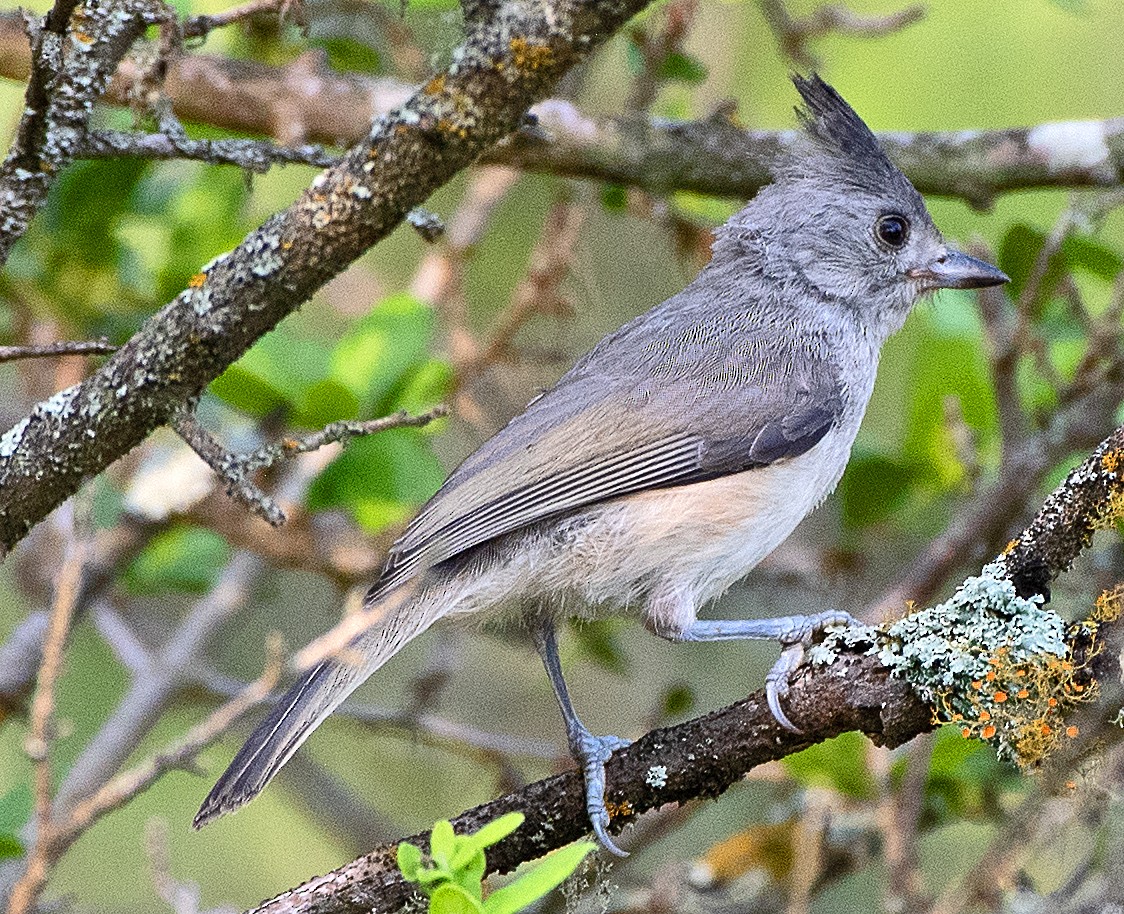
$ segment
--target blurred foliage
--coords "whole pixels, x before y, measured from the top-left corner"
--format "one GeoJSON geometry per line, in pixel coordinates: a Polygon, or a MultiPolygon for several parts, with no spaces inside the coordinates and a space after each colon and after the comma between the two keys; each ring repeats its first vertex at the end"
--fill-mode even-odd
{"type": "MultiPolygon", "coordinates": [[[[79,162],[65,171],[0,279],[0,343],[18,342],[38,324],[60,338],[105,336],[120,344],[214,258],[308,185],[313,171],[293,166],[250,179],[231,168],[126,160],[79,162]]],[[[954,129],[1118,116],[1124,77],[1110,67],[1124,38],[1117,0],[932,0],[924,22],[874,42],[831,36],[815,43],[825,73],[876,129],[954,129]]],[[[842,543],[861,559],[831,580],[830,605],[858,608],[951,517],[968,492],[972,472],[993,473],[999,460],[999,429],[985,343],[972,294],[947,292],[918,310],[886,349],[873,401],[839,493],[802,529],[817,549],[842,543]],[[964,466],[945,405],[951,400],[973,439],[978,468],[964,466]]],[[[571,195],[588,213],[566,291],[577,307],[574,322],[538,319],[516,339],[530,356],[479,385],[477,414],[354,441],[314,480],[306,500],[317,524],[341,513],[372,534],[403,522],[440,485],[446,470],[600,336],[684,285],[698,264],[680,255],[663,213],[698,227],[718,225],[741,203],[680,192],[643,210],[623,186],[575,184],[571,195]]],[[[406,291],[428,248],[404,227],[257,344],[208,389],[216,433],[252,447],[290,430],[298,434],[333,421],[423,410],[454,395],[452,309],[435,309],[406,291]]],[[[208,902],[248,905],[364,849],[323,823],[282,777],[249,810],[198,835],[185,828],[207,784],[179,771],[98,827],[63,860],[52,897],[75,896],[84,909],[125,913],[155,904],[150,885],[107,877],[105,859],[140,863],[142,822],[152,814],[170,818],[173,863],[200,880],[208,902]]],[[[752,645],[668,646],[617,620],[574,626],[565,644],[575,702],[594,729],[627,731],[732,701],[760,684],[774,654],[752,645]]],[[[513,777],[535,777],[553,770],[545,760],[516,760],[497,773],[486,760],[332,722],[307,744],[309,754],[337,774],[361,805],[378,806],[399,835],[493,795],[513,777]]],[[[794,98],[783,59],[753,2],[702,2],[685,48],[665,57],[654,116],[703,118],[731,98],[746,125],[790,128],[794,98]]],[[[400,77],[388,23],[416,39],[424,63],[444,65],[461,31],[454,0],[389,0],[376,4],[307,0],[308,31],[263,20],[209,36],[204,51],[285,65],[315,46],[339,70],[400,77]]],[[[1091,314],[1102,314],[1124,259],[1124,220],[1114,212],[1100,229],[1082,225],[1050,259],[1032,317],[1046,360],[1019,364],[1019,397],[1038,415],[1055,404],[1052,376],[1070,377],[1088,341],[1058,281],[1070,274],[1091,314]]],[[[739,788],[634,860],[640,873],[669,857],[682,858],[751,822],[789,814],[802,787],[827,788],[854,805],[872,801],[884,785],[872,772],[870,744],[853,733],[786,760],[787,781],[739,788]]],[[[947,869],[949,855],[976,853],[1001,810],[1027,791],[1027,783],[980,744],[949,730],[934,737],[922,820],[934,879],[947,869]]],[[[441,712],[487,730],[563,740],[545,677],[527,649],[473,637],[449,673],[441,712]]],[[[129,564],[118,595],[157,644],[184,604],[211,587],[233,549],[219,530],[181,522],[164,528],[129,564]]],[[[465,332],[491,327],[523,275],[544,213],[566,182],[530,174],[517,182],[464,262],[465,332]]],[[[953,200],[929,200],[937,222],[951,239],[982,239],[1014,281],[1006,294],[1020,296],[1069,198],[1058,191],[1005,196],[986,214],[953,200]]],[[[330,626],[341,597],[323,578],[279,569],[267,592],[222,631],[222,658],[234,668],[255,669],[266,629],[284,629],[295,643],[330,626]]],[[[59,777],[125,691],[128,676],[87,625],[74,638],[60,696],[59,777]]],[[[584,111],[616,113],[645,61],[636,40],[623,34],[567,86],[584,111]]],[[[0,727],[0,858],[20,854],[32,801],[20,722],[0,727]]],[[[713,613],[797,613],[826,597],[755,578],[713,613]]],[[[387,704],[409,704],[414,673],[429,661],[421,641],[381,673],[369,692],[387,704]]],[[[10,561],[0,568],[0,638],[43,598],[25,589],[10,561]]],[[[14,422],[52,377],[29,380],[5,365],[0,370],[0,411],[14,422]]],[[[161,721],[139,751],[149,751],[180,734],[210,707],[185,700],[161,721]]],[[[870,909],[872,889],[857,879],[819,901],[818,912],[870,909]]],[[[107,524],[119,513],[128,465],[97,483],[99,520],[107,524]]],[[[455,212],[467,185],[463,175],[427,204],[446,219],[455,212]]],[[[22,109],[22,86],[0,86],[8,134],[22,109]]],[[[236,732],[203,759],[211,775],[227,762],[243,734],[236,732]]],[[[218,0],[179,1],[180,14],[221,10],[218,0]]],[[[134,114],[99,112],[101,126],[130,128],[134,114]]],[[[855,10],[880,13],[901,4],[855,0],[855,10]]],[[[188,124],[191,136],[229,136],[213,126],[188,124]]],[[[792,0],[793,13],[806,14],[819,3],[792,0]]],[[[905,762],[894,759],[890,781],[900,785],[905,762]]]]}

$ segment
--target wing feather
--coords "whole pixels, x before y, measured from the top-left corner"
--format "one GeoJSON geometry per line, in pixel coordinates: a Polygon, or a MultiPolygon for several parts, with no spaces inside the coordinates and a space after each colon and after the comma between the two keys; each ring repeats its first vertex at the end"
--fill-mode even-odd
{"type": "Polygon", "coordinates": [[[787,348],[770,343],[768,329],[716,326],[711,316],[684,330],[668,326],[666,336],[641,347],[625,344],[630,326],[607,339],[553,388],[542,395],[456,470],[392,548],[384,574],[368,596],[375,600],[416,573],[539,521],[635,492],[710,479],[797,456],[817,444],[838,419],[843,407],[837,372],[819,340],[796,341],[787,348]],[[742,341],[731,348],[729,338],[742,341]]]}

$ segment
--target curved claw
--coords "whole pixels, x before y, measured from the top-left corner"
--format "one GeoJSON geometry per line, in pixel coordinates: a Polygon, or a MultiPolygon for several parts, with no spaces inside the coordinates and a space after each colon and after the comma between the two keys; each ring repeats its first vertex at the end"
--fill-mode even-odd
{"type": "Polygon", "coordinates": [[[610,816],[604,801],[605,781],[605,765],[613,752],[630,746],[630,741],[616,736],[596,737],[588,733],[578,735],[571,748],[581,765],[584,774],[587,813],[594,833],[606,850],[619,857],[628,857],[628,853],[617,846],[608,833],[610,816]]]}
{"type": "Polygon", "coordinates": [[[766,678],[766,699],[771,712],[778,724],[792,733],[799,734],[804,732],[790,720],[781,707],[781,699],[787,696],[791,677],[802,663],[805,648],[811,645],[815,635],[830,627],[860,625],[852,615],[844,611],[826,611],[814,615],[803,617],[799,626],[793,629],[792,633],[782,641],[784,648],[766,678]]]}
{"type": "MultiPolygon", "coordinates": [[[[790,669],[788,664],[783,661],[786,650],[770,671],[766,678],[766,697],[769,708],[776,721],[785,729],[795,734],[799,734],[803,732],[799,727],[792,723],[783,710],[780,702],[782,698],[787,696],[789,689],[788,679],[791,674],[799,665],[799,659],[790,669]]],[[[803,652],[801,648],[801,657],[803,652]]]]}

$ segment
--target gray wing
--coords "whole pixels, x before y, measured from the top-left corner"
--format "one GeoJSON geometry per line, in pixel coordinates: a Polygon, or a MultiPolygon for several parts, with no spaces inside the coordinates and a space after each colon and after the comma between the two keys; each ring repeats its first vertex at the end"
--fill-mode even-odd
{"type": "Polygon", "coordinates": [[[384,573],[368,598],[374,600],[420,570],[447,561],[479,545],[545,519],[634,492],[707,480],[798,456],[813,447],[836,422],[843,408],[842,389],[824,340],[811,336],[778,345],[776,328],[736,326],[711,314],[686,327],[653,325],[653,314],[647,315],[642,346],[636,342],[637,321],[602,342],[586,358],[462,464],[424,507],[392,549],[384,573]]]}

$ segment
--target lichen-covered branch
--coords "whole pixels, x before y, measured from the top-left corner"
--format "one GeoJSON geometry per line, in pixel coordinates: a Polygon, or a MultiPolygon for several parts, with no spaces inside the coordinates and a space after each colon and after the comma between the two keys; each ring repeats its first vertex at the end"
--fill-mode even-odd
{"type": "Polygon", "coordinates": [[[566,0],[549,6],[528,0],[504,4],[494,21],[473,25],[446,72],[433,78],[404,105],[376,121],[366,139],[351,149],[339,164],[320,174],[298,201],[251,233],[236,249],[207,265],[178,297],[146,322],[139,332],[92,377],[42,403],[0,439],[0,552],[6,552],[35,524],[90,477],[141,442],[282,319],[391,230],[438,187],[519,126],[527,107],[550,92],[560,77],[645,4],[644,0],[566,0]]]}
{"type": "MultiPolygon", "coordinates": [[[[742,129],[721,115],[699,121],[675,122],[638,115],[621,118],[590,118],[566,101],[554,100],[536,106],[541,128],[525,130],[485,155],[485,161],[531,170],[620,183],[660,193],[681,190],[745,199],[769,180],[767,168],[780,147],[794,139],[796,133],[742,129]]],[[[407,99],[414,88],[400,82],[331,72],[316,55],[308,55],[283,68],[192,53],[171,60],[163,87],[180,119],[273,136],[283,143],[356,143],[365,133],[371,116],[384,114],[407,99]]],[[[879,138],[889,154],[922,192],[962,198],[984,208],[999,194],[1032,188],[1119,186],[1124,180],[1124,116],[1101,121],[1077,121],[1008,129],[936,133],[885,133],[879,138]]],[[[0,14],[0,75],[23,80],[27,75],[26,43],[17,18],[0,14]]],[[[123,105],[143,76],[134,62],[124,63],[106,97],[123,105]]]]}
{"type": "Polygon", "coordinates": [[[27,36],[21,36],[26,54],[30,37],[29,76],[24,112],[14,141],[0,170],[0,264],[6,261],[11,250],[42,203],[54,178],[75,156],[77,145],[84,134],[95,101],[102,95],[122,58],[143,30],[152,4],[147,0],[115,0],[106,3],[90,2],[83,4],[61,2],[40,21],[29,16],[26,21],[27,36]]]}
{"type": "MultiPolygon", "coordinates": [[[[903,678],[892,674],[860,638],[848,649],[844,638],[837,639],[828,660],[798,670],[786,704],[804,732],[796,735],[780,727],[769,712],[762,691],[726,708],[674,727],[652,731],[626,749],[614,753],[607,767],[608,785],[606,797],[615,830],[642,812],[667,804],[718,795],[756,765],[788,755],[849,730],[861,730],[882,746],[897,746],[934,727],[934,711],[903,678]]],[[[1038,586],[1066,570],[1090,541],[1091,533],[1124,508],[1124,430],[1121,426],[1096,449],[1048,499],[1019,539],[978,578],[970,579],[946,605],[961,614],[959,622],[970,628],[966,610],[990,598],[990,590],[1013,590],[1011,584],[1032,569],[1038,586]]],[[[528,817],[524,825],[487,855],[489,872],[503,872],[583,836],[588,830],[581,776],[574,771],[542,781],[454,818],[457,831],[472,831],[501,814],[518,809],[528,817]]],[[[253,914],[357,914],[371,910],[397,911],[411,899],[411,888],[398,876],[394,846],[386,846],[264,903],[253,914]]],[[[1019,605],[1038,611],[1040,589],[1030,598],[1013,598],[1019,605]]],[[[428,847],[426,834],[404,839],[428,847]]],[[[916,616],[898,622],[901,637],[916,616]]],[[[1024,641],[1032,645],[1039,634],[1026,629],[1024,641]]],[[[1041,637],[1050,642],[1052,630],[1041,637]]]]}

